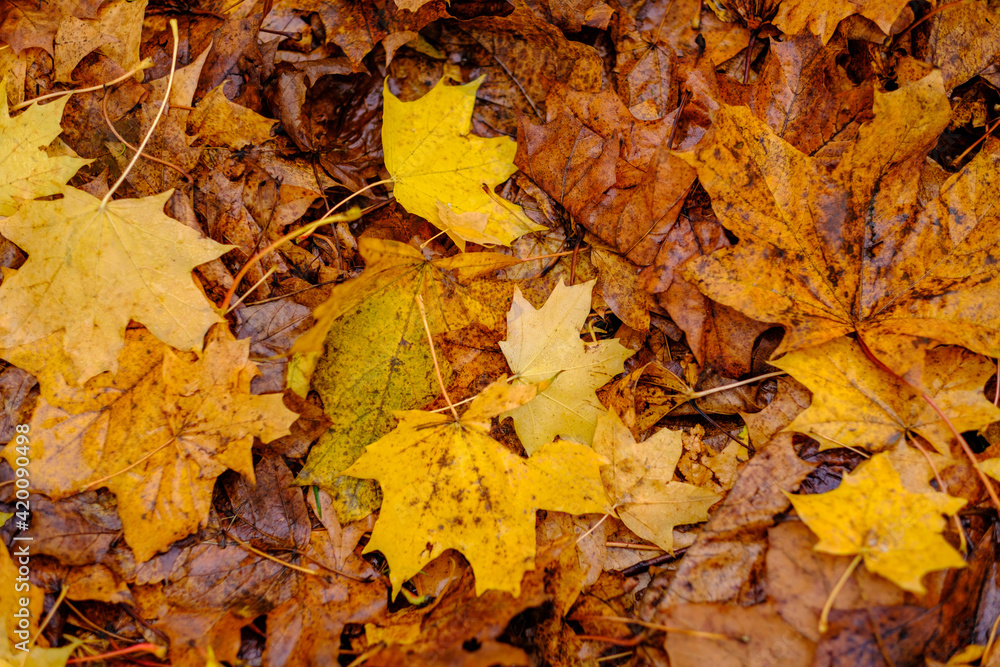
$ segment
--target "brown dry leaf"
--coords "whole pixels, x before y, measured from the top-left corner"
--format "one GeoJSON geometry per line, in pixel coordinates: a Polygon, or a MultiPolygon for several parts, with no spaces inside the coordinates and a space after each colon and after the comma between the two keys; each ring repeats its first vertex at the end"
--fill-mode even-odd
{"type": "Polygon", "coordinates": [[[764,409],[754,413],[739,412],[747,427],[750,443],[756,448],[762,447],[777,433],[783,430],[804,410],[810,406],[812,395],[806,387],[792,377],[778,377],[777,382],[777,390],[774,398],[764,409]]]}
{"type": "Polygon", "coordinates": [[[261,145],[270,139],[271,129],[278,121],[268,119],[247,108],[231,102],[224,94],[224,82],[210,91],[199,103],[188,119],[189,129],[210,145],[220,143],[235,149],[240,149],[250,145],[261,145]]]}
{"type": "Polygon", "coordinates": [[[856,330],[877,358],[918,385],[925,339],[962,345],[982,354],[1000,356],[999,304],[995,237],[997,221],[990,183],[1000,178],[1000,145],[990,141],[973,161],[943,184],[937,197],[918,207],[916,183],[924,157],[946,125],[950,111],[938,72],[921,80],[875,97],[875,119],[863,126],[859,137],[832,173],[784,142],[744,107],[722,107],[715,117],[715,139],[685,158],[695,165],[722,223],[741,239],[739,246],[689,261],[682,273],[710,297],[761,320],[782,323],[787,330],[777,354],[813,346],[856,330]]]}
{"type": "MultiPolygon", "coordinates": [[[[296,416],[285,408],[279,395],[250,396],[249,387],[258,370],[248,359],[249,342],[229,340],[224,333],[209,342],[201,359],[171,351],[145,330],[130,330],[117,375],[103,374],[62,396],[57,406],[41,400],[30,425],[42,452],[34,457],[40,473],[32,479],[37,489],[56,499],[99,485],[107,486],[117,497],[126,539],[140,562],[167,548],[174,541],[196,531],[207,518],[216,477],[230,467],[253,479],[250,449],[255,435],[267,442],[287,433],[296,416]]],[[[14,456],[10,450],[4,450],[4,457],[14,456]]]]}
{"type": "MultiPolygon", "coordinates": [[[[767,543],[766,531],[774,522],[775,515],[786,510],[791,505],[783,493],[797,489],[802,481],[817,465],[800,460],[793,447],[790,434],[779,434],[750,460],[732,489],[701,532],[699,539],[687,552],[675,575],[668,579],[669,585],[662,599],[654,602],[656,609],[667,611],[674,605],[690,602],[726,602],[749,603],[755,599],[756,574],[763,566],[767,543]]],[[[664,586],[654,581],[654,587],[664,586]]]]}
{"type": "Polygon", "coordinates": [[[750,606],[742,606],[714,604],[679,604],[668,609],[654,618],[655,622],[693,632],[668,633],[665,645],[672,667],[735,667],[780,665],[784,667],[811,667],[816,645],[804,637],[784,620],[772,602],[750,606]],[[729,639],[699,637],[698,632],[709,632],[729,639]]]}
{"type": "Polygon", "coordinates": [[[981,73],[995,61],[994,57],[1000,47],[1000,22],[994,9],[985,2],[978,1],[965,3],[952,7],[935,17],[925,44],[921,44],[916,51],[919,57],[941,69],[946,90],[951,91],[981,73]]]}
{"type": "MultiPolygon", "coordinates": [[[[882,452],[914,434],[924,437],[940,454],[947,454],[954,439],[951,428],[919,393],[896,377],[880,369],[866,357],[858,343],[848,338],[839,338],[818,346],[788,354],[773,363],[809,388],[814,396],[810,407],[798,415],[786,429],[819,438],[821,450],[844,446],[882,452]]],[[[941,347],[926,353],[923,380],[926,393],[949,418],[958,431],[977,430],[994,421],[1000,421],[1000,410],[984,397],[983,390],[987,379],[996,372],[995,364],[990,360],[955,347],[941,347]]]]}
{"type": "Polygon", "coordinates": [[[640,287],[635,266],[619,255],[595,247],[592,251],[592,260],[599,273],[597,288],[600,295],[612,310],[626,325],[638,331],[645,332],[649,330],[649,295],[640,287]]]}
{"type": "Polygon", "coordinates": [[[688,261],[731,246],[724,229],[712,211],[708,198],[700,187],[684,200],[686,214],[679,217],[665,235],[651,266],[646,268],[641,276],[642,285],[655,295],[658,302],[685,334],[686,340],[696,358],[704,365],[709,366],[730,377],[739,377],[750,371],[752,362],[751,355],[758,336],[771,325],[748,318],[737,310],[708,299],[696,287],[681,276],[681,269],[688,261]]]}
{"type": "MultiPolygon", "coordinates": [[[[706,96],[715,97],[731,105],[746,105],[780,137],[802,152],[826,160],[836,160],[856,136],[861,122],[870,119],[873,89],[869,82],[854,83],[837,61],[849,52],[847,41],[838,36],[824,47],[814,35],[802,34],[782,42],[772,41],[770,47],[773,57],[768,57],[756,85],[746,86],[726,76],[715,75],[719,91],[714,94],[712,81],[694,84],[707,86],[706,96]]],[[[700,69],[693,76],[701,79],[700,69]]]]}
{"type": "Polygon", "coordinates": [[[699,486],[674,480],[674,473],[683,448],[680,431],[661,429],[639,444],[613,411],[599,417],[593,445],[593,449],[611,462],[601,466],[601,475],[619,517],[637,535],[668,551],[674,548],[673,531],[675,526],[702,522],[708,518],[708,509],[723,497],[699,486]]]}

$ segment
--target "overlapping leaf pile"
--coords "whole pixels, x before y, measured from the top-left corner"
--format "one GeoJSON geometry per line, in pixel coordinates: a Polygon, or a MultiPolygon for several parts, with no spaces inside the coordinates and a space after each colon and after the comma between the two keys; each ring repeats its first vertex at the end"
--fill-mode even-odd
{"type": "Polygon", "coordinates": [[[279,0],[264,3],[10,2],[0,8],[0,256],[4,268],[0,294],[0,443],[0,605],[8,638],[25,606],[30,642],[0,646],[0,664],[57,664],[123,649],[154,665],[630,664],[997,664],[995,583],[1000,438],[996,358],[1000,357],[1000,142],[988,137],[1000,107],[1000,18],[989,3],[700,0],[449,2],[445,0],[279,0]],[[14,598],[20,574],[10,548],[30,542],[30,589],[14,598]],[[364,209],[303,234],[296,228],[325,217],[349,197],[364,209]],[[170,19],[180,20],[180,61],[172,76],[170,19]],[[18,474],[30,480],[30,500],[18,505],[18,474]],[[81,92],[35,105],[30,99],[74,88],[81,92]]]}

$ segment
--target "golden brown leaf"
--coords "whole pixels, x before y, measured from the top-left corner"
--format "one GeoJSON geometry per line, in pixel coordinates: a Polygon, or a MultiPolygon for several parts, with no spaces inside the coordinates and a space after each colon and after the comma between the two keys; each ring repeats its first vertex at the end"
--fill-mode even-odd
{"type": "Polygon", "coordinates": [[[936,198],[919,208],[914,185],[924,156],[948,121],[949,108],[938,73],[875,98],[875,120],[862,126],[860,136],[832,173],[788,145],[745,108],[723,106],[715,117],[715,140],[685,157],[695,166],[723,224],[740,238],[740,245],[689,261],[682,274],[710,297],[759,320],[784,324],[787,332],[777,354],[813,346],[856,330],[878,358],[898,373],[918,381],[925,339],[962,345],[982,354],[1000,356],[1000,264],[995,241],[1000,220],[994,202],[1000,175],[1000,144],[989,142],[973,162],[945,182],[936,198]]]}
{"type": "MultiPolygon", "coordinates": [[[[34,460],[34,487],[56,499],[96,486],[107,486],[117,497],[126,540],[141,562],[194,531],[207,519],[215,479],[230,467],[253,479],[250,449],[255,436],[267,442],[286,434],[296,415],[285,408],[279,395],[250,396],[250,383],[257,374],[256,365],[248,361],[249,341],[234,341],[224,335],[209,342],[201,359],[172,351],[145,330],[131,330],[120,358],[120,371],[113,378],[108,372],[63,395],[57,406],[42,400],[30,422],[37,449],[34,460]]],[[[15,455],[11,450],[3,450],[5,458],[15,455]]]]}

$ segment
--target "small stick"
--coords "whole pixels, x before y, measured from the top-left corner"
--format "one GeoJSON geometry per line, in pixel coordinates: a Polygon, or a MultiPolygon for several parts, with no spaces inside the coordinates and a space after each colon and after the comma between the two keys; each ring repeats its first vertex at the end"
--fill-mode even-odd
{"type": "Polygon", "coordinates": [[[950,163],[953,168],[975,148],[987,138],[990,136],[1000,123],[1000,117],[988,126],[982,137],[978,139],[966,149],[950,163]]]}
{"type": "Polygon", "coordinates": [[[787,373],[783,371],[775,371],[734,383],[692,393],[689,398],[694,399],[699,398],[730,389],[775,377],[786,375],[787,373]]]}
{"type": "Polygon", "coordinates": [[[642,551],[653,551],[664,552],[665,550],[656,546],[625,542],[606,541],[605,546],[607,547],[628,549],[642,551]]]}
{"type": "Polygon", "coordinates": [[[444,398],[453,415],[456,422],[460,421],[458,413],[447,392],[441,372],[425,309],[421,295],[416,295],[415,300],[419,310],[430,348],[434,365],[436,376],[444,398]]]}

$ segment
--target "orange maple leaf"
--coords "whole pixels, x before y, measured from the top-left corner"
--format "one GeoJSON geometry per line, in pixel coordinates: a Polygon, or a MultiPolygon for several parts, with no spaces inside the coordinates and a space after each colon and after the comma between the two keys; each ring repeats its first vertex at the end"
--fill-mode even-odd
{"type": "MultiPolygon", "coordinates": [[[[208,516],[215,479],[230,467],[251,479],[255,476],[250,452],[255,436],[266,442],[286,434],[297,415],[285,408],[280,395],[250,396],[250,383],[259,371],[249,359],[249,340],[235,341],[226,329],[215,329],[201,357],[173,351],[145,330],[129,330],[117,374],[104,373],[78,388],[61,385],[56,405],[41,398],[30,424],[33,435],[32,484],[39,491],[57,499],[98,486],[106,486],[116,495],[126,541],[139,561],[145,561],[177,540],[196,531],[208,516]]],[[[12,460],[16,453],[8,447],[2,455],[12,460]]],[[[43,396],[55,393],[43,387],[43,396]]]]}
{"type": "Polygon", "coordinates": [[[991,140],[970,164],[942,184],[936,197],[925,203],[918,201],[918,186],[925,157],[949,121],[950,109],[939,72],[875,97],[875,119],[861,128],[860,135],[831,174],[816,160],[795,150],[745,108],[723,106],[715,116],[714,138],[684,157],[696,168],[720,221],[740,238],[740,244],[688,262],[682,273],[707,296],[759,320],[784,324],[787,333],[776,355],[813,346],[854,331],[888,367],[916,382],[927,342],[934,341],[957,344],[988,356],[1000,356],[1000,236],[1000,218],[995,204],[1000,183],[1000,143],[991,140]]]}

